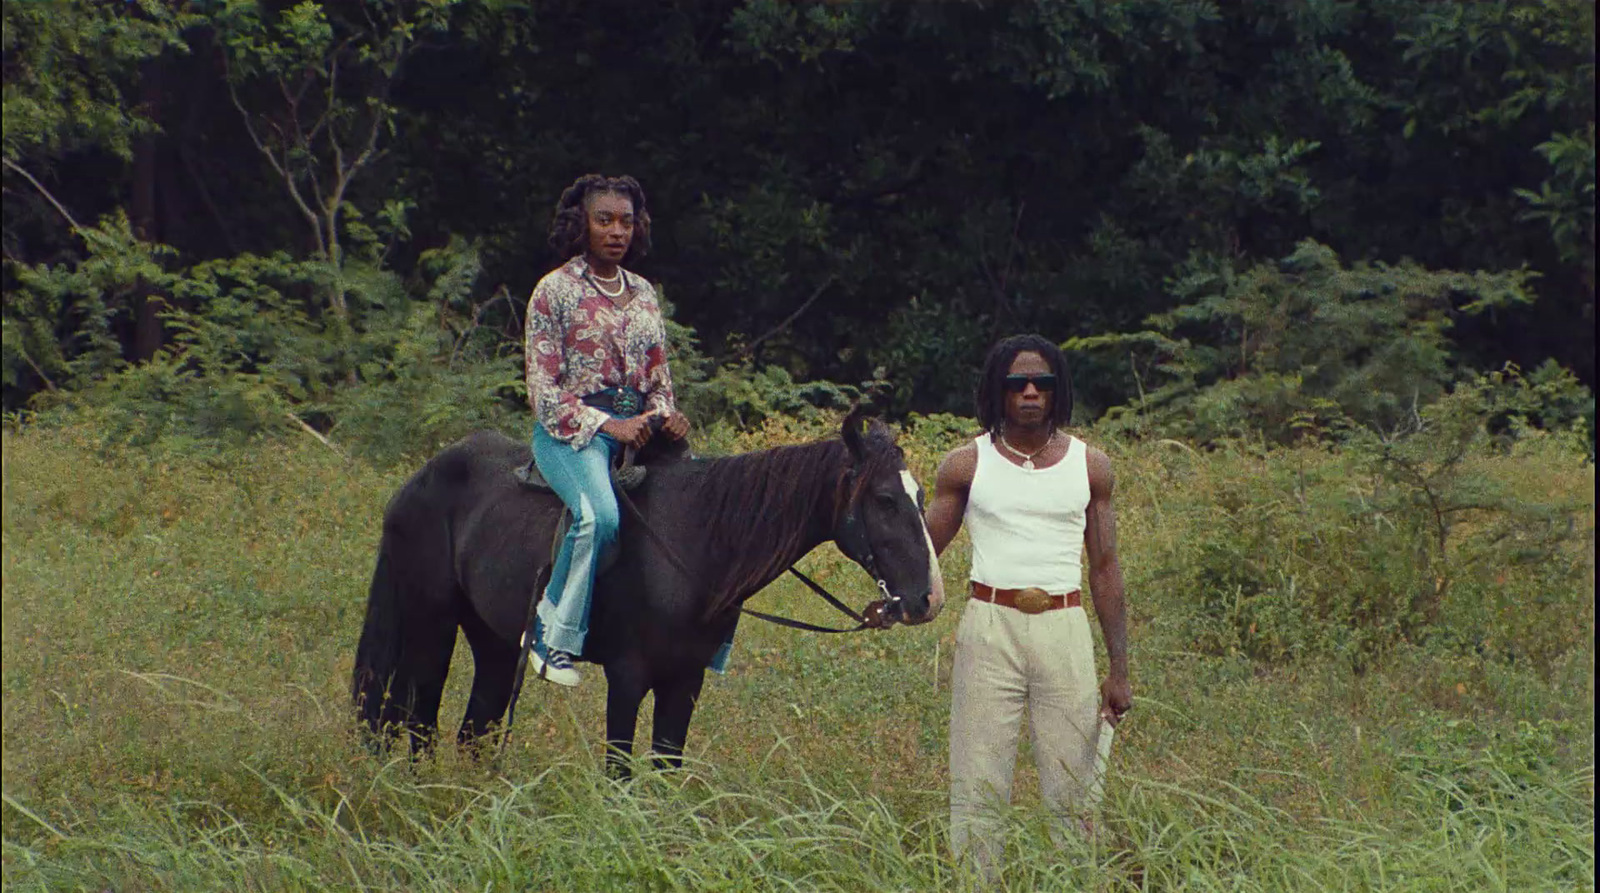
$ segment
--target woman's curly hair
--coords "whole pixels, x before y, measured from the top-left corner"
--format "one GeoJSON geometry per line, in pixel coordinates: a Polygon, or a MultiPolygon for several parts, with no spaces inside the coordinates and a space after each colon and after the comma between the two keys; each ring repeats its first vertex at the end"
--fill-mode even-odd
{"type": "Polygon", "coordinates": [[[643,189],[636,179],[630,176],[609,178],[599,174],[589,174],[580,177],[564,190],[557,204],[550,231],[549,244],[563,262],[585,251],[588,243],[587,200],[593,195],[611,193],[625,196],[631,200],[634,209],[635,223],[632,241],[623,259],[624,264],[630,264],[646,254],[651,246],[651,222],[643,189]]]}

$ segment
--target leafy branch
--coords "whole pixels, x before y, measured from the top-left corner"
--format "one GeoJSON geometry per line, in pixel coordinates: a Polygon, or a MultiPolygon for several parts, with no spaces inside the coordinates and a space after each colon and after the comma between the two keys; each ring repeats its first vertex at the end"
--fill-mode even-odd
{"type": "Polygon", "coordinates": [[[323,6],[305,1],[267,22],[256,4],[232,4],[218,21],[228,93],[252,144],[273,170],[309,228],[316,256],[330,265],[334,273],[327,295],[329,307],[339,319],[348,318],[347,288],[343,278],[342,219],[353,184],[380,154],[380,139],[393,129],[395,110],[387,100],[407,58],[419,47],[419,33],[440,27],[450,0],[418,3],[362,3],[360,20],[332,22],[323,6]],[[261,85],[273,101],[258,100],[247,106],[240,90],[261,85]]]}

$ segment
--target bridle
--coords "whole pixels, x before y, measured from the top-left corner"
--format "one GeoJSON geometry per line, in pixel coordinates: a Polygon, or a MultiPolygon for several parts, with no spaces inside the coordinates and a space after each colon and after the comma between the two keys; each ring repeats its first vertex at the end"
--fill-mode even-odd
{"type": "MultiPolygon", "coordinates": [[[[883,576],[879,571],[875,556],[866,530],[859,517],[855,498],[846,498],[846,508],[834,530],[834,541],[840,552],[867,571],[873,578],[883,598],[878,604],[886,621],[885,626],[892,625],[899,616],[901,597],[891,593],[883,576]]],[[[853,466],[845,474],[841,485],[845,492],[853,494],[857,488],[857,471],[853,466]]]]}

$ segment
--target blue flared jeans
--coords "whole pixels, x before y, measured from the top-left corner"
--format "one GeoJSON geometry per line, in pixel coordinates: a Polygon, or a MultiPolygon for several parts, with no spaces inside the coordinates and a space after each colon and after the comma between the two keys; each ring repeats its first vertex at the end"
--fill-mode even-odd
{"type": "Polygon", "coordinates": [[[553,566],[551,578],[537,611],[540,646],[581,655],[588,628],[591,598],[596,572],[615,545],[620,517],[610,478],[609,463],[621,445],[607,434],[597,434],[584,448],[575,450],[570,444],[552,438],[542,426],[536,426],[532,440],[534,460],[541,474],[572,514],[572,521],[553,566]]]}
{"type": "MultiPolygon", "coordinates": [[[[537,611],[536,648],[561,650],[580,656],[587,635],[594,582],[598,571],[616,547],[620,516],[608,465],[622,446],[607,434],[597,434],[584,448],[575,450],[569,444],[552,438],[542,425],[536,425],[532,439],[533,459],[542,475],[572,514],[572,521],[553,565],[551,578],[537,611]]],[[[725,673],[732,649],[731,633],[709,662],[710,670],[725,673]]]]}

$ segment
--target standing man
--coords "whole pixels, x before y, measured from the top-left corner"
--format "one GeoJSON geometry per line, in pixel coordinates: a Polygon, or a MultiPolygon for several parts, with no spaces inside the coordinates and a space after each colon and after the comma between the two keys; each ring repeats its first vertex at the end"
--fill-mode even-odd
{"type": "Polygon", "coordinates": [[[1076,819],[1083,830],[1091,831],[1088,814],[1099,740],[1130,709],[1132,701],[1127,662],[1123,581],[1116,551],[1113,475],[1107,455],[1063,431],[1072,409],[1070,376],[1058,345],[1036,334],[1000,340],[987,355],[976,395],[978,420],[985,433],[943,457],[926,519],[936,552],[942,553],[965,522],[972,542],[971,596],[958,627],[953,677],[950,752],[952,848],[958,856],[969,851],[987,872],[996,872],[1001,843],[991,811],[1009,801],[1020,721],[1027,710],[1044,802],[1062,823],[1076,819]],[[1091,591],[1109,656],[1109,676],[1097,687],[1092,635],[1079,591],[1084,557],[1088,559],[1091,591]]]}

